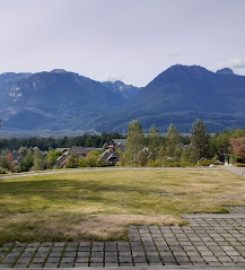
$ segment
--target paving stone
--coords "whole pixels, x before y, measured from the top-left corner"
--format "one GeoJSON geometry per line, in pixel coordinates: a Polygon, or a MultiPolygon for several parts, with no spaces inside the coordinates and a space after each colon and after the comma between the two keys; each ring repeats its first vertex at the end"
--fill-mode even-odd
{"type": "Polygon", "coordinates": [[[88,267],[88,262],[76,262],[74,266],[75,268],[88,267]]]}
{"type": "Polygon", "coordinates": [[[134,265],[133,262],[120,262],[120,266],[125,267],[130,267],[134,265]]]}
{"type": "Polygon", "coordinates": [[[63,242],[58,243],[60,242],[56,242],[52,245],[55,247],[64,247],[65,245],[65,243],[63,242]]]}
{"type": "Polygon", "coordinates": [[[103,267],[103,263],[99,262],[91,262],[90,265],[92,267],[103,267]]]}
{"type": "Polygon", "coordinates": [[[90,260],[91,263],[103,263],[104,260],[103,257],[91,257],[90,260]]]}
{"type": "Polygon", "coordinates": [[[68,251],[70,252],[65,252],[63,253],[63,257],[75,257],[77,254],[77,252],[72,252],[68,251]]]}
{"type": "Polygon", "coordinates": [[[59,262],[61,259],[60,257],[49,257],[46,261],[46,262],[53,263],[59,262]]]}
{"type": "Polygon", "coordinates": [[[63,257],[60,262],[61,264],[66,263],[73,263],[75,259],[74,257],[63,257]]]}
{"type": "Polygon", "coordinates": [[[118,261],[118,259],[116,258],[105,258],[105,264],[107,265],[109,263],[117,263],[118,261]]]}
{"type": "Polygon", "coordinates": [[[46,263],[45,263],[44,267],[47,268],[57,268],[59,264],[57,263],[53,263],[49,262],[51,263],[48,262],[46,263]]]}
{"type": "Polygon", "coordinates": [[[130,257],[120,257],[119,260],[120,264],[125,263],[132,263],[132,258],[130,257]]]}
{"type": "Polygon", "coordinates": [[[42,268],[43,267],[43,263],[31,263],[29,266],[29,268],[42,268]]]}
{"type": "Polygon", "coordinates": [[[91,248],[90,245],[88,246],[80,246],[78,249],[79,252],[85,252],[88,251],[86,252],[90,251],[91,248]]]}
{"type": "Polygon", "coordinates": [[[14,268],[26,268],[29,266],[26,264],[22,264],[16,263],[18,264],[15,264],[14,268]]]}
{"type": "Polygon", "coordinates": [[[104,265],[109,268],[114,267],[118,267],[119,265],[119,263],[117,262],[108,262],[104,265]]]}
{"type": "Polygon", "coordinates": [[[59,268],[73,268],[74,264],[72,263],[60,263],[59,268]]]}
{"type": "Polygon", "coordinates": [[[76,263],[88,263],[89,261],[89,256],[85,257],[77,257],[76,259],[76,263]]]}

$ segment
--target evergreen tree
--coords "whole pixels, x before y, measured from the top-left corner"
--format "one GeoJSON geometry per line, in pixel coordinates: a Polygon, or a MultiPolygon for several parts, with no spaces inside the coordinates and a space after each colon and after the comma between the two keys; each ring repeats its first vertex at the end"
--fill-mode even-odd
{"type": "Polygon", "coordinates": [[[138,156],[140,152],[144,145],[144,137],[143,130],[142,126],[140,122],[135,120],[129,123],[127,139],[126,146],[127,155],[129,159],[129,163],[132,164],[137,164],[138,162],[138,156]]]}
{"type": "Polygon", "coordinates": [[[181,139],[180,135],[175,125],[174,124],[170,124],[167,130],[166,141],[166,153],[168,156],[176,158],[176,153],[178,144],[180,143],[181,139]]]}
{"type": "Polygon", "coordinates": [[[149,151],[151,155],[151,159],[155,161],[155,160],[159,158],[159,153],[161,146],[161,135],[158,129],[154,126],[152,126],[149,131],[148,136],[148,145],[149,151]]]}
{"type": "Polygon", "coordinates": [[[21,151],[21,157],[19,166],[18,171],[22,172],[24,171],[28,171],[32,168],[33,164],[33,150],[31,149],[23,148],[19,151],[21,151]]]}
{"type": "Polygon", "coordinates": [[[192,131],[191,146],[193,150],[193,159],[196,161],[200,160],[202,158],[209,158],[209,137],[210,137],[205,125],[202,120],[196,120],[194,124],[193,125],[192,131]]]}

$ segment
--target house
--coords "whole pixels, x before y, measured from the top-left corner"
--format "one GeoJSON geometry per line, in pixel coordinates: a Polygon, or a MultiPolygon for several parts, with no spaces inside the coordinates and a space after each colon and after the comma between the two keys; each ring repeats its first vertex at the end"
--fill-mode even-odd
{"type": "Polygon", "coordinates": [[[116,152],[113,148],[109,148],[107,149],[101,154],[100,159],[101,160],[103,160],[106,164],[112,166],[110,165],[115,165],[119,160],[119,154],[117,153],[116,152]]]}
{"type": "Polygon", "coordinates": [[[74,146],[70,148],[69,155],[72,156],[76,156],[78,158],[85,158],[88,154],[90,152],[96,150],[101,150],[100,148],[88,147],[84,147],[74,146]]]}
{"type": "Polygon", "coordinates": [[[124,152],[126,149],[126,141],[128,140],[124,139],[113,139],[111,140],[115,143],[116,147],[117,148],[122,152],[124,152]]]}
{"type": "Polygon", "coordinates": [[[99,160],[103,160],[107,165],[115,165],[120,159],[120,157],[119,153],[121,153],[125,151],[126,147],[126,139],[112,139],[112,140],[104,145],[104,151],[101,155],[99,160]]]}
{"type": "Polygon", "coordinates": [[[126,149],[126,139],[113,139],[109,142],[105,143],[104,147],[102,148],[107,149],[111,148],[115,150],[116,150],[116,149],[120,151],[120,152],[124,152],[126,149]]]}
{"type": "Polygon", "coordinates": [[[71,157],[72,156],[78,158],[76,159],[86,158],[89,152],[96,150],[101,150],[100,148],[88,147],[73,146],[70,148],[57,148],[55,149],[61,153],[61,154],[59,158],[57,160],[57,166],[60,167],[65,167],[68,161],[69,157],[71,157]]]}

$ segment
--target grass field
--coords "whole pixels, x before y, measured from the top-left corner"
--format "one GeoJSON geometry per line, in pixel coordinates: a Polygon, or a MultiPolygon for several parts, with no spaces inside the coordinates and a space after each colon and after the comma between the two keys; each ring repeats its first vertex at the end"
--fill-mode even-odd
{"type": "Polygon", "coordinates": [[[204,169],[200,168],[168,169],[118,169],[107,170],[82,170],[78,172],[69,171],[58,174],[42,175],[16,176],[0,179],[0,242],[21,241],[58,241],[88,239],[107,240],[127,238],[127,225],[132,224],[164,224],[171,225],[184,223],[180,216],[185,213],[208,212],[226,212],[226,205],[245,205],[245,179],[218,168],[210,168],[204,169]]]}

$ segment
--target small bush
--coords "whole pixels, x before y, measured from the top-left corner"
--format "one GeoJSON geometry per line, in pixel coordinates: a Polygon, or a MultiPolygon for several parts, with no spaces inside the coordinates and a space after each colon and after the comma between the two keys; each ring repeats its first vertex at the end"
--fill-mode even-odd
{"type": "Polygon", "coordinates": [[[0,167],[0,174],[7,174],[7,170],[5,169],[0,167]]]}
{"type": "Polygon", "coordinates": [[[78,162],[77,157],[73,156],[70,156],[68,159],[68,161],[66,165],[67,168],[76,168],[78,164],[78,162]]]}
{"type": "Polygon", "coordinates": [[[214,162],[213,160],[205,159],[205,158],[201,160],[198,162],[199,167],[200,166],[208,166],[215,163],[214,162]]]}
{"type": "Polygon", "coordinates": [[[236,166],[239,167],[245,167],[245,163],[237,163],[236,166]]]}
{"type": "Polygon", "coordinates": [[[80,158],[78,161],[78,166],[81,167],[88,167],[87,163],[85,158],[80,158]]]}
{"type": "Polygon", "coordinates": [[[181,161],[180,163],[181,167],[192,167],[196,166],[196,164],[192,162],[186,161],[181,161]]]}
{"type": "Polygon", "coordinates": [[[155,160],[149,160],[147,164],[148,167],[161,167],[162,166],[161,161],[157,160],[153,161],[155,160]]]}
{"type": "Polygon", "coordinates": [[[165,167],[181,167],[181,163],[177,161],[173,160],[165,160],[164,162],[163,160],[162,166],[165,167]]]}

